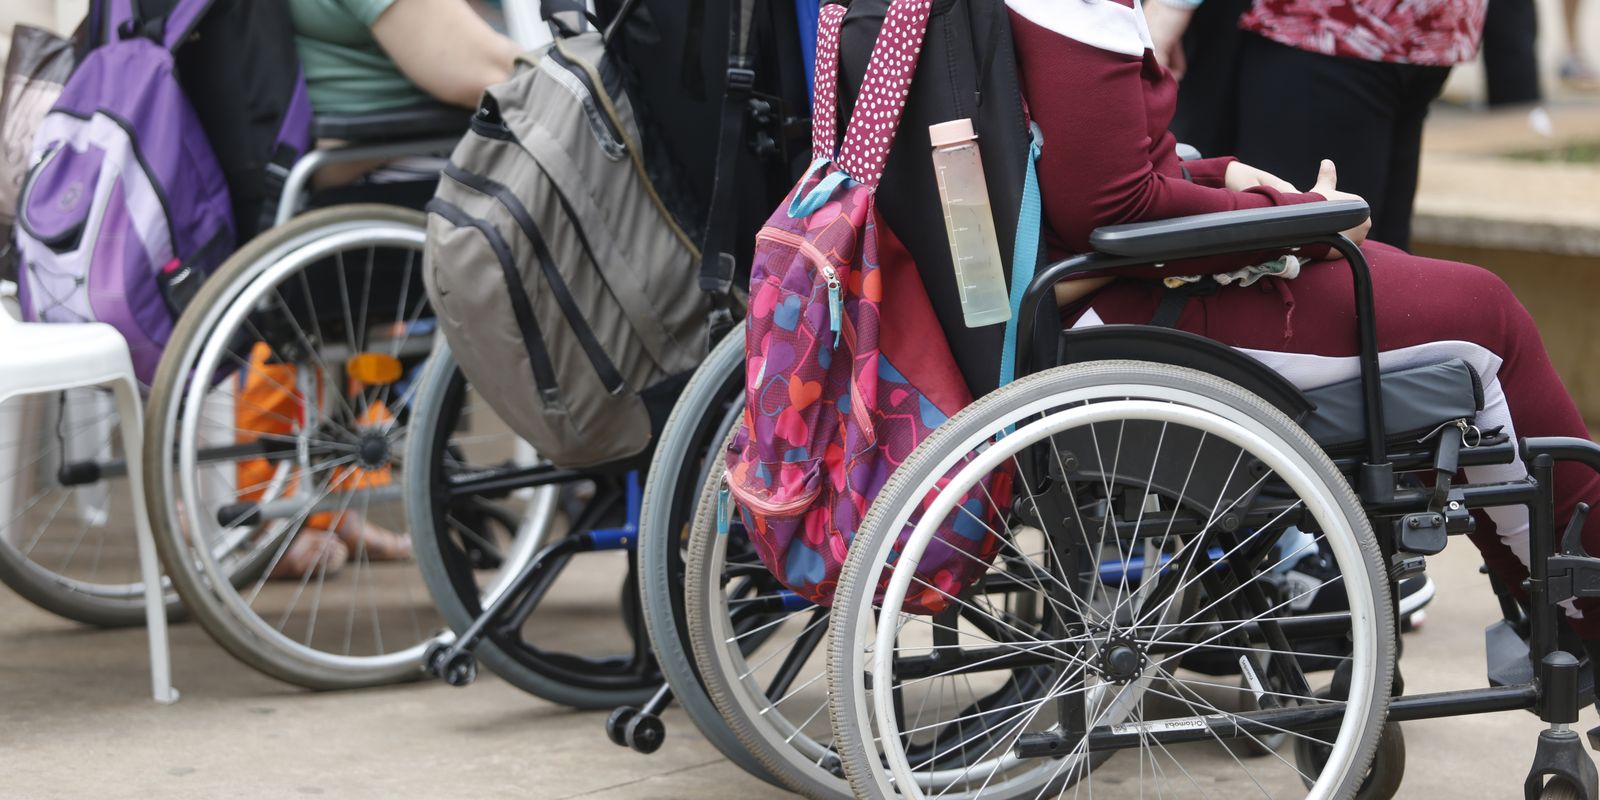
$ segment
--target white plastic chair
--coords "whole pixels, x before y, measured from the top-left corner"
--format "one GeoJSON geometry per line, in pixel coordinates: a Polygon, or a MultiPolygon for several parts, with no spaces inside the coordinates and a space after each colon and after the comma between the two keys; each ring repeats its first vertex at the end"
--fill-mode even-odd
{"type": "Polygon", "coordinates": [[[132,495],[139,557],[145,592],[153,697],[159,704],[176,702],[179,693],[172,687],[167,629],[160,568],[145,507],[143,483],[138,467],[142,462],[142,403],[126,341],[113,327],[102,323],[66,324],[24,323],[13,318],[6,308],[0,307],[0,404],[15,398],[85,387],[109,387],[113,390],[120,419],[128,480],[132,495]]]}

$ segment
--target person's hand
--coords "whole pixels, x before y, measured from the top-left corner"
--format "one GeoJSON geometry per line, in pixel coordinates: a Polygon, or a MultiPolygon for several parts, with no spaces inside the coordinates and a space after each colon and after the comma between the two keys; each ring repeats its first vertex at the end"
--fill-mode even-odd
{"type": "MultiPolygon", "coordinates": [[[[1362,200],[1358,195],[1336,190],[1337,177],[1335,164],[1330,160],[1325,159],[1321,161],[1316,185],[1310,191],[1321,195],[1327,200],[1362,200]]],[[[1371,216],[1355,227],[1341,233],[1359,246],[1364,242],[1371,227],[1371,216]]],[[[1330,250],[1327,257],[1332,259],[1341,257],[1337,251],[1330,250]]]]}
{"type": "Polygon", "coordinates": [[[1159,0],[1154,0],[1142,5],[1153,44],[1153,52],[1159,63],[1170,71],[1176,79],[1181,79],[1186,71],[1186,63],[1183,45],[1183,35],[1194,13],[1193,8],[1181,8],[1159,0]]]}
{"type": "Polygon", "coordinates": [[[1288,182],[1264,170],[1250,166],[1240,161],[1233,161],[1228,164],[1224,177],[1224,184],[1227,189],[1234,191],[1241,191],[1258,186],[1265,186],[1281,192],[1298,193],[1298,189],[1288,182]]]}

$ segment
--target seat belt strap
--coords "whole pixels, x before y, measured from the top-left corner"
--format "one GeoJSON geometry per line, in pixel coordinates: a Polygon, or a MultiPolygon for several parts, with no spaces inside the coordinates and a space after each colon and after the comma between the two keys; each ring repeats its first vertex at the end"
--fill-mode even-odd
{"type": "MultiPolygon", "coordinates": [[[[1010,291],[1010,316],[1005,325],[1000,365],[999,386],[1004,386],[1016,378],[1016,337],[1022,302],[1037,269],[1042,223],[1042,200],[1039,187],[1036,164],[1042,148],[1042,133],[1036,124],[1030,124],[1031,136],[1028,156],[1026,160],[1024,185],[1011,264],[1010,291]]],[[[1036,313],[1037,309],[1029,309],[1027,313],[1036,313]]]]}

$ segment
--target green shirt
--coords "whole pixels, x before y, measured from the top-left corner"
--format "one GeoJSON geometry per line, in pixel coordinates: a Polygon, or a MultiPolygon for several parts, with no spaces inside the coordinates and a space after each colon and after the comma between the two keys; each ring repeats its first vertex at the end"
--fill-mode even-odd
{"type": "Polygon", "coordinates": [[[379,46],[371,32],[370,27],[395,0],[289,0],[299,57],[304,70],[311,104],[317,113],[360,113],[415,105],[429,100],[427,94],[408,80],[379,46]]]}

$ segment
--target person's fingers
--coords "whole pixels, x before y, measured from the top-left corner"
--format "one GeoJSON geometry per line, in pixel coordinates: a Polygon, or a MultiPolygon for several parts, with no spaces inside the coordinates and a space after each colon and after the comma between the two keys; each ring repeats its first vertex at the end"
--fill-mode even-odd
{"type": "Polygon", "coordinates": [[[1335,163],[1328,159],[1323,159],[1320,163],[1316,186],[1313,190],[1319,193],[1323,190],[1333,190],[1337,188],[1337,176],[1335,163]]]}

